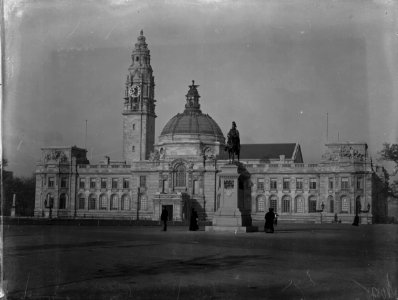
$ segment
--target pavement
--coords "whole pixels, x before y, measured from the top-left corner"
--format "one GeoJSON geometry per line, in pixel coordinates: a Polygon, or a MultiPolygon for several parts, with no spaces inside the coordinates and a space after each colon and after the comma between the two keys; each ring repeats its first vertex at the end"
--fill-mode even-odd
{"type": "Polygon", "coordinates": [[[267,234],[261,231],[252,233],[211,233],[203,231],[190,232],[187,227],[170,225],[167,232],[161,231],[161,226],[80,226],[42,225],[4,225],[4,287],[7,299],[393,299],[398,300],[398,225],[362,225],[357,227],[345,224],[277,224],[275,234],[267,234]]]}

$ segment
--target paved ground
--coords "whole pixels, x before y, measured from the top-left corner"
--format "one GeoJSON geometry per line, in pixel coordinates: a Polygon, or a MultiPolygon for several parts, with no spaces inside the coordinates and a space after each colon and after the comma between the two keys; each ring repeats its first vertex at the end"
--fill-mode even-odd
{"type": "Polygon", "coordinates": [[[363,225],[358,227],[342,224],[323,224],[315,225],[279,224],[274,235],[262,232],[242,234],[225,233],[189,232],[186,227],[169,227],[169,231],[161,232],[160,227],[129,227],[64,226],[4,225],[5,257],[4,276],[8,299],[398,299],[398,225],[363,225]]]}

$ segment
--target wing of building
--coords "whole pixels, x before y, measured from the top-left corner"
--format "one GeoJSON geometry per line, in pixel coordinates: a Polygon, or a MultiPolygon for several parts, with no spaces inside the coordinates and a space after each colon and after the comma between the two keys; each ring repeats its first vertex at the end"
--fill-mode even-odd
{"type": "MultiPolygon", "coordinates": [[[[220,127],[212,117],[202,112],[198,87],[194,82],[189,86],[185,99],[181,96],[181,110],[165,124],[156,144],[155,139],[155,85],[150,54],[145,37],[141,31],[131,55],[131,64],[128,71],[123,102],[123,159],[117,162],[109,158],[97,163],[89,162],[86,156],[87,150],[76,147],[42,147],[42,155],[36,170],[35,217],[80,218],[140,219],[159,220],[161,212],[164,207],[168,210],[170,219],[179,221],[188,219],[192,207],[199,212],[200,218],[210,220],[218,208],[220,183],[218,177],[220,167],[230,162],[225,148],[226,140],[220,127]]],[[[357,213],[365,223],[381,221],[387,214],[383,187],[385,182],[381,170],[374,168],[368,155],[366,143],[331,143],[326,145],[321,161],[317,164],[304,164],[300,145],[295,142],[278,144],[242,144],[240,150],[239,209],[250,210],[253,220],[263,220],[265,212],[271,207],[279,214],[279,220],[293,222],[351,222],[357,213]]]]}

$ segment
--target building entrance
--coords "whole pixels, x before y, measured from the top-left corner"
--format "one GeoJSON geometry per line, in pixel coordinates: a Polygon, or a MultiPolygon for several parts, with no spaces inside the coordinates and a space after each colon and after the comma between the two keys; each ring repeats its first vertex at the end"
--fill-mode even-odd
{"type": "Polygon", "coordinates": [[[168,214],[168,220],[170,220],[168,221],[173,220],[173,205],[162,205],[162,211],[165,208],[167,210],[168,214]]]}

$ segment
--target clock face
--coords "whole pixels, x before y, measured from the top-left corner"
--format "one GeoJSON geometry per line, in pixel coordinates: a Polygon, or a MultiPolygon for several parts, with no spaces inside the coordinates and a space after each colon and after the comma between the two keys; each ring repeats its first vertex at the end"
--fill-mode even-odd
{"type": "Polygon", "coordinates": [[[130,97],[138,97],[140,94],[141,90],[139,85],[132,85],[129,89],[129,91],[128,92],[130,97]]]}

